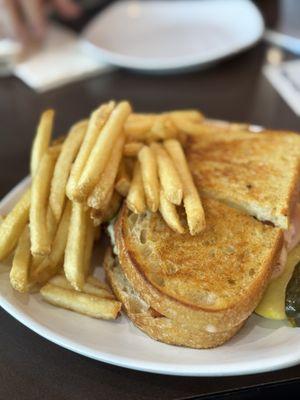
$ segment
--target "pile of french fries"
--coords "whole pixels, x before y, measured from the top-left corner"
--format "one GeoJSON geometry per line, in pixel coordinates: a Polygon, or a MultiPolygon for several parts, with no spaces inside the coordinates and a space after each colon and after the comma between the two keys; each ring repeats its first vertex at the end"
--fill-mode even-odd
{"type": "Polygon", "coordinates": [[[117,301],[108,286],[93,276],[91,258],[95,241],[99,239],[101,226],[116,215],[124,199],[132,213],[160,212],[167,225],[176,232],[183,233],[187,228],[192,236],[205,229],[205,217],[200,198],[188,166],[182,146],[185,142],[186,136],[200,133],[203,116],[197,111],[176,111],[160,114],[134,114],[128,101],[117,102],[111,101],[95,109],[88,119],[77,122],[70,129],[67,136],[52,141],[54,110],[47,110],[42,114],[32,148],[30,167],[32,179],[31,186],[0,225],[0,261],[13,253],[10,281],[14,289],[21,292],[26,292],[39,290],[45,300],[55,305],[97,318],[115,319],[121,310],[121,303],[117,301]],[[178,213],[178,206],[185,210],[186,222],[182,218],[183,213],[178,213]]]}

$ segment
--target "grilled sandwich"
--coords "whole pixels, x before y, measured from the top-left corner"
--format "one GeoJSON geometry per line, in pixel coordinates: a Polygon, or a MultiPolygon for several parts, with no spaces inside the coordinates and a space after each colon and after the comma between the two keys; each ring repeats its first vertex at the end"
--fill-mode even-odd
{"type": "Polygon", "coordinates": [[[209,123],[198,138],[189,138],[187,146],[187,155],[196,185],[201,193],[206,219],[206,230],[195,236],[174,233],[164,222],[160,215],[148,212],[141,215],[134,214],[124,205],[116,220],[109,228],[115,254],[106,265],[107,275],[116,294],[122,302],[129,317],[138,327],[154,338],[163,342],[199,348],[215,347],[230,339],[240,328],[255,309],[272,277],[282,272],[287,252],[300,241],[300,228],[296,221],[300,219],[300,209],[297,202],[298,198],[300,138],[292,133],[265,132],[257,134],[249,131],[247,127],[235,125],[220,128],[209,123]],[[142,307],[133,306],[132,298],[142,307]]]}

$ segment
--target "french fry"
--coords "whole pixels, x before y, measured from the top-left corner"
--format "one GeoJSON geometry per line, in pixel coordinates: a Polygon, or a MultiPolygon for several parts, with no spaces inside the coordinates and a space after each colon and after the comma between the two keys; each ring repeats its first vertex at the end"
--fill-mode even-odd
{"type": "Polygon", "coordinates": [[[179,176],[172,160],[166,151],[161,144],[156,143],[152,143],[150,146],[156,157],[158,166],[158,173],[160,180],[161,185],[167,199],[173,204],[180,205],[183,195],[183,187],[179,176]]]}
{"type": "Polygon", "coordinates": [[[85,267],[84,262],[85,246],[85,242],[88,220],[88,214],[83,204],[73,202],[67,242],[65,251],[64,264],[64,269],[66,277],[73,287],[77,290],[82,290],[85,279],[85,267]]]}
{"type": "Polygon", "coordinates": [[[46,284],[43,288],[42,286],[40,293],[45,300],[54,305],[86,315],[91,317],[105,319],[115,319],[118,315],[121,309],[121,303],[115,300],[104,298],[98,296],[67,289],[50,284],[46,284]]]}
{"type": "Polygon", "coordinates": [[[47,229],[47,207],[51,181],[56,159],[55,155],[48,152],[46,152],[41,161],[32,183],[31,194],[31,201],[29,217],[30,219],[31,251],[33,255],[46,255],[50,253],[51,249],[51,239],[47,229]]]}
{"type": "Polygon", "coordinates": [[[189,120],[193,122],[202,122],[204,119],[204,117],[202,113],[197,110],[176,110],[165,113],[172,118],[180,118],[183,120],[189,120]]]}
{"type": "Polygon", "coordinates": [[[141,170],[139,161],[137,161],[134,168],[133,176],[131,184],[126,200],[127,205],[129,209],[133,212],[137,214],[144,213],[146,210],[145,196],[143,183],[141,170]]]}
{"type": "Polygon", "coordinates": [[[173,115],[172,117],[172,121],[173,121],[177,129],[182,132],[190,135],[194,135],[196,136],[204,132],[203,131],[203,130],[201,121],[197,122],[195,122],[186,118],[180,117],[182,116],[173,115]]]}
{"type": "Polygon", "coordinates": [[[172,159],[183,184],[183,201],[186,212],[188,225],[191,235],[195,235],[205,229],[205,217],[204,212],[200,198],[199,194],[194,184],[192,176],[190,171],[182,148],[179,142],[171,139],[164,142],[164,146],[172,159]]]}
{"type": "Polygon", "coordinates": [[[47,212],[46,221],[48,234],[50,242],[51,244],[52,242],[54,237],[57,229],[58,223],[55,218],[52,210],[48,205],[47,212]]]}
{"type": "Polygon", "coordinates": [[[30,248],[30,234],[28,225],[27,224],[21,235],[17,246],[13,260],[12,267],[10,273],[10,283],[14,289],[20,292],[26,292],[28,289],[28,280],[30,264],[31,255],[30,248]]]}
{"type": "Polygon", "coordinates": [[[158,210],[159,204],[159,182],[158,177],[157,164],[155,156],[149,146],[145,146],[139,151],[138,158],[140,162],[143,183],[146,200],[147,205],[150,211],[155,212],[158,210]]]}
{"type": "Polygon", "coordinates": [[[167,115],[160,115],[156,117],[148,136],[148,141],[150,142],[158,140],[168,139],[177,137],[178,132],[171,118],[170,117],[169,119],[167,115]]]}
{"type": "Polygon", "coordinates": [[[89,207],[97,209],[103,209],[103,205],[111,192],[112,192],[119,167],[122,156],[125,137],[122,133],[117,139],[113,150],[106,165],[104,170],[101,175],[99,181],[88,198],[87,203],[89,207]]]}
{"type": "Polygon", "coordinates": [[[54,112],[51,108],[42,113],[35,138],[33,144],[32,148],[30,165],[31,175],[34,176],[38,169],[40,163],[45,153],[47,152],[51,138],[53,128],[54,112]]]}
{"type": "Polygon", "coordinates": [[[57,144],[53,146],[50,146],[47,151],[50,154],[56,157],[56,159],[59,155],[61,151],[62,147],[62,145],[61,144],[57,144]]]}
{"type": "MultiPolygon", "coordinates": [[[[58,222],[57,222],[51,209],[48,204],[47,210],[46,223],[49,241],[52,244],[54,238],[57,230],[58,222]]],[[[32,255],[31,262],[31,269],[34,270],[38,265],[42,263],[46,256],[44,255],[34,254],[36,255],[32,255]]]]}
{"type": "Polygon", "coordinates": [[[27,223],[29,218],[30,198],[30,190],[28,190],[21,198],[17,203],[9,214],[5,218],[0,227],[0,261],[7,257],[16,245],[19,238],[27,223]]]}
{"type": "Polygon", "coordinates": [[[110,199],[109,203],[106,205],[106,209],[102,210],[99,210],[91,208],[90,211],[90,217],[93,222],[94,227],[99,227],[101,224],[109,221],[115,216],[119,209],[121,205],[121,196],[115,191],[114,191],[111,198],[110,199]]]}
{"type": "Polygon", "coordinates": [[[125,135],[128,141],[142,141],[146,139],[148,133],[151,129],[154,121],[154,117],[153,115],[147,116],[149,115],[144,115],[140,116],[139,114],[130,114],[124,126],[124,129],[125,135]]]}
{"type": "Polygon", "coordinates": [[[134,112],[130,114],[126,123],[131,123],[141,121],[147,121],[153,123],[154,119],[160,114],[152,113],[134,113],[134,112]]]}
{"type": "Polygon", "coordinates": [[[70,222],[71,210],[71,202],[67,200],[67,202],[54,239],[53,242],[51,252],[47,257],[43,259],[41,263],[37,266],[32,265],[31,279],[36,282],[42,284],[48,281],[51,277],[57,273],[63,261],[65,249],[67,241],[70,222]]]}
{"type": "Polygon", "coordinates": [[[185,232],[185,230],[181,223],[174,204],[169,201],[166,197],[164,192],[161,189],[160,196],[160,204],[159,209],[162,216],[165,221],[170,228],[176,232],[180,233],[181,234],[185,232]]]}
{"type": "Polygon", "coordinates": [[[125,157],[136,157],[143,146],[143,144],[142,142],[134,141],[135,142],[130,142],[125,144],[123,153],[125,157]]]}
{"type": "Polygon", "coordinates": [[[88,216],[87,219],[87,224],[85,242],[84,256],[83,259],[84,275],[85,277],[91,273],[91,261],[95,236],[95,228],[92,221],[88,216]]]}
{"type": "Polygon", "coordinates": [[[96,209],[92,208],[90,210],[90,217],[93,221],[94,226],[97,227],[101,225],[101,224],[110,220],[117,212],[120,206],[121,202],[121,198],[119,194],[115,191],[112,188],[100,209],[96,209]]]}
{"type": "Polygon", "coordinates": [[[115,184],[115,189],[118,193],[124,197],[126,197],[129,191],[130,185],[130,179],[124,160],[122,160],[120,164],[115,184]]]}
{"type": "Polygon", "coordinates": [[[113,111],[107,122],[104,126],[98,138],[96,143],[91,152],[78,183],[77,188],[78,195],[75,196],[78,201],[84,201],[92,191],[98,182],[102,173],[107,165],[110,156],[118,138],[123,132],[123,127],[126,120],[131,111],[131,107],[129,103],[125,101],[119,103],[113,111]]]}
{"type": "Polygon", "coordinates": [[[87,127],[87,121],[80,121],[71,128],[70,132],[64,142],[54,170],[50,193],[49,204],[56,220],[59,221],[63,210],[66,196],[66,186],[67,182],[73,162],[77,154],[84,137],[87,127]]]}
{"type": "Polygon", "coordinates": [[[70,175],[67,183],[66,190],[67,195],[70,200],[75,201],[78,193],[76,188],[81,175],[84,168],[91,152],[103,127],[107,121],[113,110],[115,106],[115,101],[109,101],[111,102],[102,105],[92,113],[88,123],[87,131],[85,135],[81,146],[77,156],[71,169],[70,175]]]}
{"type": "MultiPolygon", "coordinates": [[[[111,299],[115,299],[114,295],[109,291],[107,289],[95,286],[92,284],[88,282],[86,282],[83,287],[83,292],[89,294],[94,295],[105,298],[111,299]]],[[[49,281],[50,284],[67,289],[72,290],[73,288],[72,286],[63,275],[57,275],[52,278],[49,281]]]]}

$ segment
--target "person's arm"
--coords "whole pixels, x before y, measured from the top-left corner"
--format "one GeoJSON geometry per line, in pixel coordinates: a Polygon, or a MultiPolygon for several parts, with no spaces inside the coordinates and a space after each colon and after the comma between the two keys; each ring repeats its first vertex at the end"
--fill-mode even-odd
{"type": "Polygon", "coordinates": [[[79,16],[81,12],[81,7],[73,0],[4,0],[4,6],[9,15],[11,28],[14,35],[19,39],[26,42],[29,38],[34,37],[39,39],[43,37],[45,33],[47,24],[47,12],[49,8],[58,13],[62,18],[75,18],[79,16]]]}

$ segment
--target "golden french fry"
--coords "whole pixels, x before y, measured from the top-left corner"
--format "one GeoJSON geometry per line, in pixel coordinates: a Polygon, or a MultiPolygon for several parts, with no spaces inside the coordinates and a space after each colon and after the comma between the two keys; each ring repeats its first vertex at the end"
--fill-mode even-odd
{"type": "Polygon", "coordinates": [[[166,114],[172,118],[177,117],[182,119],[183,120],[189,120],[193,122],[202,122],[204,119],[204,117],[202,113],[197,110],[175,110],[167,113],[166,114]]]}
{"type": "Polygon", "coordinates": [[[85,246],[85,242],[88,220],[89,217],[84,205],[79,203],[73,203],[67,242],[65,251],[64,264],[64,269],[66,277],[73,287],[77,290],[81,290],[84,284],[85,278],[85,267],[84,262],[85,246]]]}
{"type": "Polygon", "coordinates": [[[143,143],[136,141],[132,142],[130,142],[125,144],[123,153],[125,157],[133,157],[137,156],[139,151],[140,151],[143,146],[143,143]]]}
{"type": "Polygon", "coordinates": [[[181,223],[174,204],[169,201],[165,195],[165,193],[161,189],[160,196],[160,204],[159,209],[162,216],[165,221],[170,228],[176,232],[181,233],[181,234],[185,232],[185,230],[181,223]]]}
{"type": "Polygon", "coordinates": [[[132,118],[133,114],[130,114],[124,126],[124,129],[125,135],[128,141],[140,141],[146,140],[148,133],[151,129],[153,124],[154,119],[153,116],[149,117],[136,118],[132,118]]]}
{"type": "Polygon", "coordinates": [[[178,131],[171,118],[170,117],[169,119],[167,115],[160,115],[155,118],[155,119],[152,127],[147,139],[150,142],[157,140],[168,139],[177,137],[178,131]]]}
{"type": "Polygon", "coordinates": [[[47,284],[43,287],[42,287],[40,292],[44,299],[50,303],[59,307],[65,308],[94,318],[111,319],[115,319],[118,315],[121,309],[121,303],[115,300],[104,298],[98,296],[67,289],[50,284],[47,284]]]}
{"type": "Polygon", "coordinates": [[[98,182],[102,173],[107,165],[110,156],[118,138],[122,133],[124,124],[131,111],[131,107],[129,103],[125,101],[121,101],[116,107],[101,131],[96,143],[91,152],[78,183],[77,187],[78,197],[76,194],[76,199],[79,201],[84,201],[92,191],[98,182]]]}
{"type": "Polygon", "coordinates": [[[56,163],[51,184],[50,196],[49,201],[50,208],[52,209],[56,221],[59,221],[63,210],[66,196],[66,186],[67,182],[73,162],[77,154],[84,137],[87,127],[87,121],[80,121],[72,127],[65,141],[62,146],[61,152],[56,163]]]}
{"type": "Polygon", "coordinates": [[[31,201],[29,217],[30,219],[31,251],[35,255],[46,255],[50,253],[51,249],[51,243],[49,234],[47,228],[47,207],[51,181],[56,159],[55,155],[48,152],[46,152],[41,161],[32,183],[31,194],[31,201]]]}
{"type": "MultiPolygon", "coordinates": [[[[54,238],[57,230],[58,224],[51,209],[48,204],[47,212],[46,221],[47,230],[50,243],[52,244],[54,238]]],[[[41,264],[47,255],[45,256],[46,255],[33,254],[31,260],[31,266],[32,272],[36,267],[41,264]]]]}
{"type": "Polygon", "coordinates": [[[156,143],[152,143],[150,146],[156,157],[158,166],[158,173],[160,180],[161,185],[167,199],[173,204],[180,205],[183,195],[183,187],[179,176],[172,160],[166,151],[161,144],[156,143]]]}
{"type": "Polygon", "coordinates": [[[160,114],[152,113],[134,113],[134,112],[130,114],[126,123],[131,123],[141,121],[145,121],[152,122],[153,124],[154,119],[160,114]]]}
{"type": "Polygon", "coordinates": [[[50,146],[47,151],[47,153],[48,153],[56,157],[56,159],[59,155],[61,151],[62,147],[62,145],[61,144],[57,144],[53,146],[50,146]]]}
{"type": "Polygon", "coordinates": [[[129,191],[130,185],[130,179],[124,160],[122,160],[120,164],[118,173],[116,178],[115,185],[115,189],[118,193],[124,197],[126,197],[129,191]]]}
{"type": "Polygon", "coordinates": [[[145,146],[139,151],[138,158],[140,163],[144,190],[147,205],[151,212],[157,212],[159,205],[159,190],[160,192],[158,176],[157,164],[155,156],[149,146],[145,146]]]}
{"type": "Polygon", "coordinates": [[[20,236],[29,218],[30,198],[30,190],[27,190],[25,194],[21,198],[14,207],[5,218],[0,227],[0,260],[6,258],[15,247],[20,236]]]}
{"type": "Polygon", "coordinates": [[[200,232],[205,229],[205,217],[204,212],[199,194],[194,184],[192,176],[190,171],[182,148],[179,142],[171,139],[164,142],[164,146],[172,159],[183,184],[183,201],[187,217],[188,226],[191,234],[194,235],[200,232]]]}
{"type": "Polygon", "coordinates": [[[56,233],[53,242],[51,252],[38,266],[32,265],[31,278],[34,281],[42,284],[46,282],[50,278],[57,273],[63,261],[64,254],[67,241],[70,222],[71,210],[71,202],[67,201],[65,208],[56,233]]]}
{"type": "Polygon", "coordinates": [[[52,243],[54,237],[58,226],[58,220],[57,222],[55,218],[52,209],[48,206],[46,219],[47,229],[49,237],[50,243],[52,243]]]}
{"type": "Polygon", "coordinates": [[[125,137],[122,133],[117,139],[113,150],[109,158],[104,170],[101,175],[99,181],[88,198],[87,203],[89,207],[97,209],[103,209],[103,205],[106,200],[108,195],[112,192],[122,156],[125,137]]]}
{"type": "MultiPolygon", "coordinates": [[[[102,288],[94,285],[88,282],[86,282],[83,287],[83,292],[89,294],[94,295],[105,298],[111,299],[115,299],[114,295],[109,291],[105,288],[102,288]]],[[[52,278],[49,281],[50,284],[67,289],[72,290],[73,288],[72,286],[63,275],[57,275],[52,278]]]]}
{"type": "Polygon", "coordinates": [[[10,273],[10,283],[14,289],[20,292],[26,292],[28,289],[28,280],[30,264],[31,255],[30,248],[30,234],[28,225],[27,224],[24,230],[20,237],[13,260],[12,267],[10,273]]]}
{"type": "Polygon", "coordinates": [[[88,215],[87,220],[87,224],[85,242],[84,257],[83,259],[84,273],[85,278],[91,271],[91,261],[95,236],[95,228],[92,221],[88,215]]]}
{"type": "Polygon", "coordinates": [[[115,101],[109,101],[111,102],[102,105],[91,114],[88,124],[87,131],[84,138],[81,146],[77,156],[71,169],[70,176],[67,183],[66,191],[68,198],[72,200],[76,200],[77,194],[76,188],[79,180],[92,150],[103,127],[107,121],[113,110],[115,106],[115,101]]]}
{"type": "Polygon", "coordinates": [[[203,132],[202,125],[202,120],[198,121],[196,121],[180,116],[182,115],[171,114],[172,122],[173,120],[174,124],[178,130],[184,133],[191,135],[198,135],[202,133],[203,132]]]}
{"type": "Polygon", "coordinates": [[[94,226],[96,227],[103,223],[106,216],[110,214],[109,211],[110,204],[111,204],[114,193],[114,188],[112,187],[101,205],[101,208],[97,209],[93,208],[90,208],[90,217],[93,221],[94,226]]]}
{"type": "Polygon", "coordinates": [[[137,161],[134,168],[132,182],[126,199],[126,203],[129,209],[136,214],[140,214],[146,212],[146,205],[144,187],[142,177],[141,169],[139,161],[137,161]]]}
{"type": "Polygon", "coordinates": [[[45,153],[47,152],[51,138],[53,127],[54,111],[50,109],[42,113],[35,138],[33,144],[32,148],[31,157],[30,168],[32,176],[37,172],[40,163],[45,153]]]}

